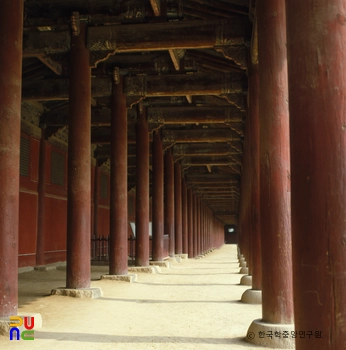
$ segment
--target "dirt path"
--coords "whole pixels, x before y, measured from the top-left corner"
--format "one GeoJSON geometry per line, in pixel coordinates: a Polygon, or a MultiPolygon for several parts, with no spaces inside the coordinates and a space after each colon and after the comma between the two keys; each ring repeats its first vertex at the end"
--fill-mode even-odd
{"type": "Polygon", "coordinates": [[[20,274],[20,312],[41,312],[44,327],[35,330],[35,341],[11,341],[6,337],[0,337],[0,349],[127,349],[266,349],[246,343],[243,339],[252,320],[261,317],[261,305],[246,305],[239,301],[242,294],[249,287],[239,285],[240,277],[235,245],[226,245],[201,259],[192,259],[184,260],[180,263],[173,263],[169,269],[161,268],[161,274],[139,274],[137,283],[115,282],[99,280],[100,275],[107,274],[107,267],[98,266],[92,268],[92,286],[102,287],[103,298],[91,300],[49,295],[52,288],[65,286],[65,272],[60,270],[42,271],[33,271],[20,274]]]}

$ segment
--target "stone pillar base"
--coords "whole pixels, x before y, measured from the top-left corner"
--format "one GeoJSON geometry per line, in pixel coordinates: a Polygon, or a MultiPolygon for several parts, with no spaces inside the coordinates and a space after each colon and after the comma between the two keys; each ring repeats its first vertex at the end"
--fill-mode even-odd
{"type": "Polygon", "coordinates": [[[156,266],[136,266],[134,267],[128,267],[128,271],[130,272],[145,273],[156,273],[156,268],[159,268],[156,266]]]}
{"type": "Polygon", "coordinates": [[[242,267],[239,272],[241,274],[248,274],[248,267],[242,267]]]}
{"type": "Polygon", "coordinates": [[[34,270],[34,267],[30,266],[26,267],[22,267],[18,268],[18,274],[32,271],[34,270]]]}
{"type": "Polygon", "coordinates": [[[242,255],[238,258],[239,262],[239,263],[244,262],[246,261],[243,255],[242,255]]]}
{"type": "Polygon", "coordinates": [[[34,267],[34,270],[37,271],[45,271],[56,270],[56,266],[52,265],[38,265],[34,267]]]}
{"type": "Polygon", "coordinates": [[[129,283],[136,282],[137,280],[137,275],[135,274],[128,274],[126,275],[103,275],[101,276],[101,280],[122,281],[125,282],[131,282],[129,283]]]}
{"type": "Polygon", "coordinates": [[[183,259],[187,259],[188,258],[188,254],[179,254],[180,258],[183,259]]]}
{"type": "Polygon", "coordinates": [[[58,269],[59,270],[66,270],[66,262],[59,262],[50,264],[42,265],[37,265],[32,268],[36,271],[49,271],[58,269]]]}
{"type": "Polygon", "coordinates": [[[293,338],[291,332],[294,331],[294,324],[273,324],[264,322],[260,319],[255,319],[252,323],[249,328],[245,339],[246,341],[256,345],[272,348],[287,349],[295,349],[295,338],[293,338]]]}
{"type": "Polygon", "coordinates": [[[174,257],[170,257],[167,259],[166,260],[170,262],[176,262],[181,263],[181,259],[182,260],[180,256],[176,255],[174,257]]]}
{"type": "MultiPolygon", "coordinates": [[[[12,320],[11,322],[9,317],[1,317],[0,320],[0,335],[6,336],[9,337],[10,325],[13,321],[12,320]]],[[[27,316],[34,317],[34,326],[33,331],[37,328],[42,328],[42,317],[40,313],[19,313],[16,315],[10,315],[12,316],[16,316],[23,317],[27,316]]],[[[18,327],[21,331],[25,330],[23,325],[19,327],[18,327]]]]}
{"type": "Polygon", "coordinates": [[[166,260],[167,261],[151,261],[150,260],[149,265],[153,266],[157,266],[161,267],[170,268],[170,262],[166,260]]]}
{"type": "Polygon", "coordinates": [[[262,291],[260,290],[248,289],[242,294],[241,299],[242,302],[250,304],[261,304],[262,302],[262,291]]]}
{"type": "Polygon", "coordinates": [[[252,276],[250,275],[245,275],[241,277],[240,283],[241,285],[245,285],[252,286],[252,276]]]}
{"type": "Polygon", "coordinates": [[[77,288],[79,289],[62,288],[52,289],[51,294],[52,295],[57,295],[73,297],[78,298],[90,298],[90,299],[102,297],[103,295],[102,289],[97,287],[95,288],[77,288]]]}

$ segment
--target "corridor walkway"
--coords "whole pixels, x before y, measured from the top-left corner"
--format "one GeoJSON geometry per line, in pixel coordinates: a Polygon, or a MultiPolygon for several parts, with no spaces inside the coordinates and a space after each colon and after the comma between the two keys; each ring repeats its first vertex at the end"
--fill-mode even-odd
{"type": "Polygon", "coordinates": [[[65,271],[60,269],[27,272],[19,274],[20,306],[19,312],[41,312],[44,327],[35,330],[35,339],[31,341],[10,341],[8,337],[0,336],[0,349],[84,349],[208,349],[266,349],[249,344],[243,340],[252,319],[261,318],[261,305],[246,305],[239,301],[242,293],[250,287],[240,285],[239,264],[237,258],[235,245],[225,245],[221,249],[215,250],[201,259],[185,259],[180,263],[171,263],[171,268],[161,268],[161,273],[153,274],[139,273],[137,283],[117,282],[99,280],[100,275],[107,274],[107,267],[101,266],[92,267],[92,286],[102,287],[103,298],[90,300],[49,295],[52,288],[65,286],[65,271]]]}

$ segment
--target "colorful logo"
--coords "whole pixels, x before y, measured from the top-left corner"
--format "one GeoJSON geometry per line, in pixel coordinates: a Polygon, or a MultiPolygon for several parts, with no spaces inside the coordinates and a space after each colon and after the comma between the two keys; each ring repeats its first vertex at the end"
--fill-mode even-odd
{"type": "Polygon", "coordinates": [[[34,317],[28,317],[10,316],[10,329],[9,336],[10,340],[14,340],[14,333],[15,335],[15,340],[20,340],[20,338],[23,340],[34,340],[34,317]],[[25,330],[20,331],[22,330],[18,329],[23,325],[24,322],[24,326],[25,330]],[[17,323],[13,322],[17,321],[17,323]]]}

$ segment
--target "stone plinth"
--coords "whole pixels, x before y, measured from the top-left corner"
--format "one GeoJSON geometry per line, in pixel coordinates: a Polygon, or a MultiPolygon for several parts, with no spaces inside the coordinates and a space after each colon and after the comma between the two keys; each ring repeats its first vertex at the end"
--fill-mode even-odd
{"type": "Polygon", "coordinates": [[[56,266],[50,265],[38,265],[40,266],[35,266],[34,269],[36,271],[45,271],[56,270],[57,268],[56,266]]]}
{"type": "Polygon", "coordinates": [[[240,283],[241,285],[245,285],[252,286],[252,276],[250,275],[245,275],[241,277],[240,283]]]}
{"type": "Polygon", "coordinates": [[[246,261],[244,261],[246,260],[242,261],[239,263],[239,267],[246,267],[247,265],[246,261]]]}
{"type": "Polygon", "coordinates": [[[126,275],[103,275],[101,276],[101,280],[121,281],[124,282],[131,282],[129,283],[136,282],[137,280],[137,275],[135,274],[128,274],[126,275]]]}
{"type": "Polygon", "coordinates": [[[250,304],[261,304],[262,302],[262,291],[260,290],[248,289],[242,294],[241,299],[242,302],[250,304]]]}
{"type": "Polygon", "coordinates": [[[173,256],[175,257],[170,257],[166,259],[167,261],[172,262],[176,262],[180,263],[181,261],[181,257],[179,256],[173,256]]]}
{"type": "Polygon", "coordinates": [[[161,267],[170,268],[170,262],[166,260],[167,261],[151,261],[150,260],[149,265],[153,266],[157,266],[161,267]]]}
{"type": "Polygon", "coordinates": [[[188,254],[179,254],[179,257],[182,259],[187,259],[188,258],[188,254]]]}
{"type": "Polygon", "coordinates": [[[103,293],[101,289],[102,288],[81,288],[77,289],[61,288],[56,288],[58,289],[54,289],[51,291],[51,295],[57,295],[73,297],[78,298],[90,298],[90,299],[102,297],[103,293]]]}
{"type": "Polygon", "coordinates": [[[130,272],[139,273],[155,273],[156,271],[155,267],[153,266],[136,266],[134,267],[128,267],[128,271],[130,272]]]}
{"type": "MultiPolygon", "coordinates": [[[[42,317],[40,313],[18,313],[17,315],[13,315],[13,316],[26,317],[34,317],[34,326],[33,330],[37,329],[38,328],[42,328],[42,317]]],[[[10,324],[14,321],[10,321],[10,317],[3,317],[1,318],[0,319],[0,335],[9,336],[10,326],[10,324]]],[[[17,327],[21,331],[25,330],[24,325],[17,327]]],[[[17,324],[17,321],[13,322],[17,324]]]]}
{"type": "Polygon", "coordinates": [[[295,349],[295,338],[292,337],[292,333],[290,333],[294,331],[294,324],[274,324],[263,322],[262,320],[258,319],[253,321],[248,330],[245,340],[250,343],[264,347],[272,348],[285,349],[295,349]]]}
{"type": "Polygon", "coordinates": [[[242,267],[239,272],[241,274],[248,274],[248,267],[242,267]]]}

